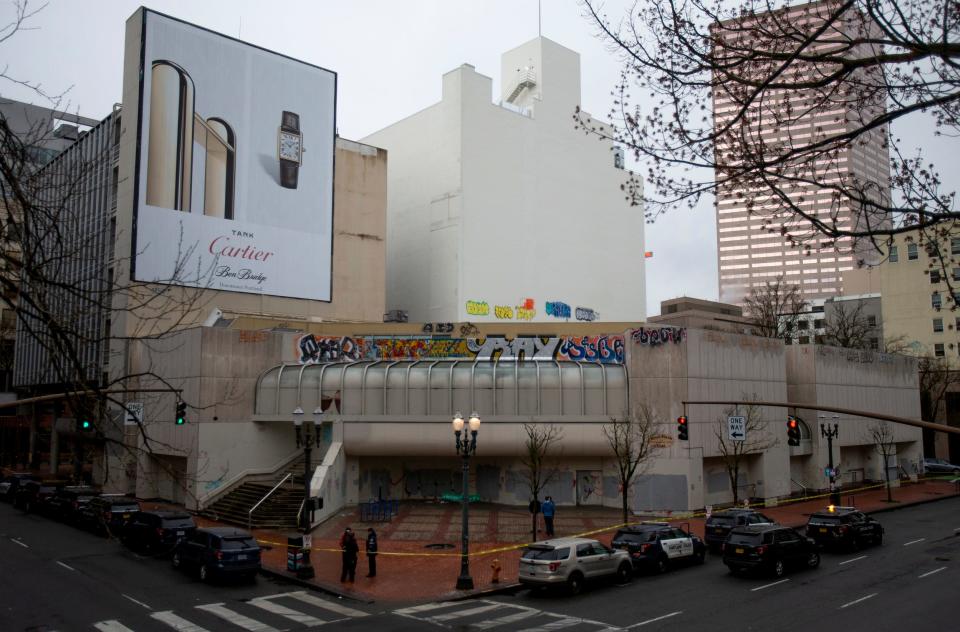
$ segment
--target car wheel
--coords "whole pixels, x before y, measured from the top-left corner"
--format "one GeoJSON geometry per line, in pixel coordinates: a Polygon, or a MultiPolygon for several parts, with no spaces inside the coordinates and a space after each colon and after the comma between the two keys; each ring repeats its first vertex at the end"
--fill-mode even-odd
{"type": "Polygon", "coordinates": [[[695,560],[697,564],[701,565],[705,563],[706,554],[706,550],[705,549],[698,552],[700,553],[695,554],[695,560]]]}
{"type": "Polygon", "coordinates": [[[875,537],[875,545],[880,546],[882,545],[883,541],[883,535],[882,533],[878,533],[875,537]]]}
{"type": "Polygon", "coordinates": [[[657,560],[655,568],[657,573],[661,574],[665,573],[668,569],[668,563],[666,558],[662,557],[657,560]]]}
{"type": "Polygon", "coordinates": [[[741,569],[739,567],[733,566],[728,566],[728,570],[731,575],[737,575],[739,574],[741,569]]]}
{"type": "Polygon", "coordinates": [[[860,545],[859,538],[855,535],[851,537],[850,548],[851,552],[857,552],[861,549],[860,545]]]}
{"type": "Polygon", "coordinates": [[[570,595],[576,595],[580,593],[582,589],[583,579],[582,574],[575,572],[568,577],[567,584],[568,591],[570,595]]]}
{"type": "Polygon", "coordinates": [[[778,578],[783,576],[785,571],[785,565],[783,560],[779,559],[774,562],[772,569],[773,576],[778,578]]]}
{"type": "Polygon", "coordinates": [[[174,568],[180,568],[182,565],[182,560],[179,552],[174,552],[172,559],[172,564],[174,568]]]}
{"type": "Polygon", "coordinates": [[[631,564],[627,563],[622,563],[619,567],[617,571],[617,583],[622,584],[629,583],[632,579],[633,573],[631,564]]]}
{"type": "Polygon", "coordinates": [[[257,573],[258,572],[254,571],[249,573],[246,579],[250,584],[256,583],[257,577],[257,573]]]}
{"type": "Polygon", "coordinates": [[[818,552],[814,551],[810,552],[807,558],[807,564],[808,568],[817,568],[820,563],[820,556],[818,552]]]}
{"type": "Polygon", "coordinates": [[[202,564],[199,569],[199,577],[201,581],[205,582],[210,579],[210,573],[206,564],[202,564]]]}

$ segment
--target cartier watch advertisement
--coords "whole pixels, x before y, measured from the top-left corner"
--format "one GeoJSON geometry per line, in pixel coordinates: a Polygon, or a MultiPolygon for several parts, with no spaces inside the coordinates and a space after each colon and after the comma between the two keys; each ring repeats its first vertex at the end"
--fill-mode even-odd
{"type": "Polygon", "coordinates": [[[331,300],[332,218],[336,75],[329,70],[271,52],[146,9],[140,29],[139,119],[133,265],[136,280],[204,288],[327,301],[331,300]]]}

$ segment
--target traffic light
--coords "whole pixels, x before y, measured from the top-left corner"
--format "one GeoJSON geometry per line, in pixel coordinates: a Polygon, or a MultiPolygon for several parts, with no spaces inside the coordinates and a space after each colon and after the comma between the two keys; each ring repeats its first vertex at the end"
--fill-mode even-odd
{"type": "Polygon", "coordinates": [[[177,402],[176,408],[175,425],[182,425],[186,423],[186,403],[179,399],[177,402]]]}
{"type": "Polygon", "coordinates": [[[798,420],[792,415],[788,417],[787,425],[788,445],[791,446],[800,446],[800,429],[798,420]]]}
{"type": "Polygon", "coordinates": [[[86,431],[88,431],[92,429],[92,423],[89,419],[85,418],[83,418],[80,423],[81,430],[86,431]]]}
{"type": "Polygon", "coordinates": [[[677,427],[678,439],[684,441],[688,441],[688,424],[686,416],[681,416],[677,418],[677,427]]]}

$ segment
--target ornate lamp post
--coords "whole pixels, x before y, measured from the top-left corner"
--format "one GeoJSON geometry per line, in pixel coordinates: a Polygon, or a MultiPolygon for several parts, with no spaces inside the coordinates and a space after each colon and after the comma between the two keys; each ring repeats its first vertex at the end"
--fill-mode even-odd
{"type": "Polygon", "coordinates": [[[476,452],[476,440],[481,421],[477,413],[473,411],[467,423],[470,434],[469,439],[464,428],[465,422],[459,410],[455,415],[452,423],[454,431],[456,448],[458,455],[462,456],[462,523],[461,546],[461,569],[456,585],[456,590],[469,590],[474,588],[474,584],[469,572],[468,550],[469,546],[468,526],[469,484],[469,457],[476,452]]]}
{"type": "MultiPolygon", "coordinates": [[[[833,439],[838,437],[839,432],[838,427],[838,423],[834,422],[832,430],[829,423],[820,423],[821,436],[827,438],[829,459],[828,466],[830,470],[829,482],[830,496],[830,503],[833,505],[839,505],[841,500],[839,491],[835,488],[836,475],[833,458],[832,445],[833,439]]],[[[823,420],[827,419],[827,415],[818,415],[819,419],[823,420]]],[[[834,420],[838,419],[839,415],[832,415],[834,420]]]]}
{"type": "Polygon", "coordinates": [[[304,500],[301,511],[301,528],[303,535],[302,560],[297,570],[297,577],[302,578],[311,578],[315,576],[310,559],[310,548],[309,535],[311,528],[310,512],[312,505],[310,485],[312,477],[311,465],[311,450],[315,441],[318,448],[320,444],[320,434],[323,412],[319,407],[313,411],[313,420],[314,432],[312,438],[308,427],[303,424],[304,411],[299,405],[293,412],[296,441],[297,447],[303,446],[305,466],[304,475],[304,500]]]}

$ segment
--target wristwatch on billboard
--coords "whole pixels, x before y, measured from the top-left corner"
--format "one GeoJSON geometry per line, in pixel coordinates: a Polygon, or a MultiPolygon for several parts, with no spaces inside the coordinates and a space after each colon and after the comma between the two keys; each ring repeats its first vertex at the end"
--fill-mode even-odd
{"type": "Polygon", "coordinates": [[[278,140],[278,154],[280,166],[280,185],[285,188],[296,189],[298,182],[298,173],[302,158],[303,149],[299,115],[288,111],[283,111],[282,114],[278,140]]]}

